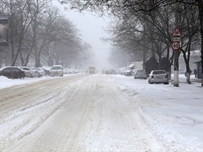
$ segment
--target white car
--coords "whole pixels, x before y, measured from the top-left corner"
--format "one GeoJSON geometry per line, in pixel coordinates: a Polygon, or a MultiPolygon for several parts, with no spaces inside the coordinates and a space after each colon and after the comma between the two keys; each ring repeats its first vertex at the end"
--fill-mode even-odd
{"type": "Polygon", "coordinates": [[[19,68],[23,69],[25,71],[26,77],[33,77],[31,78],[36,77],[38,76],[36,70],[35,72],[32,68],[28,67],[23,67],[23,66],[19,68]]]}
{"type": "Polygon", "coordinates": [[[168,75],[165,70],[152,70],[149,76],[148,82],[149,84],[156,83],[160,83],[169,84],[169,79],[168,75]]]}
{"type": "Polygon", "coordinates": [[[134,79],[147,79],[147,75],[145,71],[146,70],[136,70],[134,74],[134,79]]]}
{"type": "Polygon", "coordinates": [[[59,65],[53,65],[51,69],[50,70],[50,74],[52,77],[55,76],[63,76],[63,66],[59,65]]]}

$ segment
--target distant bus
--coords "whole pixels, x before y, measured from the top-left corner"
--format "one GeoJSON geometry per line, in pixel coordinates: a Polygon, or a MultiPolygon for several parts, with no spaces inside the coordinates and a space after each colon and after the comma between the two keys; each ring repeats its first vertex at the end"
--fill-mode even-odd
{"type": "Polygon", "coordinates": [[[89,69],[89,74],[95,74],[96,72],[96,68],[92,66],[90,66],[89,69]]]}

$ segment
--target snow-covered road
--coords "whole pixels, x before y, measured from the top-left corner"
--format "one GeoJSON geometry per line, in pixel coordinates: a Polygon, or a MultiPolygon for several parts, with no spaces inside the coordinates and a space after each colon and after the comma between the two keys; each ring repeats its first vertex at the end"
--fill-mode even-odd
{"type": "Polygon", "coordinates": [[[40,152],[85,151],[124,151],[149,152],[200,151],[203,147],[202,143],[197,139],[186,137],[182,134],[170,129],[170,124],[176,119],[166,120],[164,116],[151,115],[150,110],[152,111],[156,108],[163,107],[160,103],[155,101],[142,93],[122,84],[119,77],[114,76],[97,74],[93,75],[81,74],[67,77],[45,80],[25,85],[2,89],[0,93],[0,151],[40,152]]]}

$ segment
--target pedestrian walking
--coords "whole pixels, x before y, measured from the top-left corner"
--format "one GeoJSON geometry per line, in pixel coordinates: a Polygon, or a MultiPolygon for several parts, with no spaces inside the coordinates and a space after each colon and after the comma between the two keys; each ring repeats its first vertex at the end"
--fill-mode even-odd
{"type": "Polygon", "coordinates": [[[196,79],[197,77],[197,71],[196,67],[193,71],[195,76],[196,79]]]}

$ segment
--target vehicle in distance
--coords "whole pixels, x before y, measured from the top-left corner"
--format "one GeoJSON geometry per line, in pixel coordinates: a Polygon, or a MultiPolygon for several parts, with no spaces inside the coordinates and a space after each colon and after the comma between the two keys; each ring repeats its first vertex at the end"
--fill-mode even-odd
{"type": "Polygon", "coordinates": [[[165,70],[152,70],[149,75],[148,83],[150,84],[155,83],[160,83],[169,84],[169,79],[168,75],[165,70]]]}
{"type": "Polygon", "coordinates": [[[53,65],[51,69],[50,70],[50,74],[52,77],[55,76],[63,76],[63,66],[59,65],[53,65]]]}
{"type": "Polygon", "coordinates": [[[8,67],[2,68],[0,71],[0,76],[4,76],[8,78],[15,79],[21,78],[20,79],[25,77],[25,72],[20,68],[14,66],[10,66],[8,67]]]}
{"type": "Polygon", "coordinates": [[[108,70],[107,69],[106,74],[115,74],[116,75],[117,74],[116,71],[112,70],[108,70]]]}
{"type": "Polygon", "coordinates": [[[124,75],[127,76],[132,76],[132,69],[128,69],[124,70],[124,75]]]}
{"type": "Polygon", "coordinates": [[[89,74],[95,74],[96,72],[96,68],[92,66],[90,66],[89,69],[89,74]]]}
{"type": "Polygon", "coordinates": [[[134,74],[134,79],[147,79],[147,75],[145,71],[146,70],[136,70],[134,74]]]}

